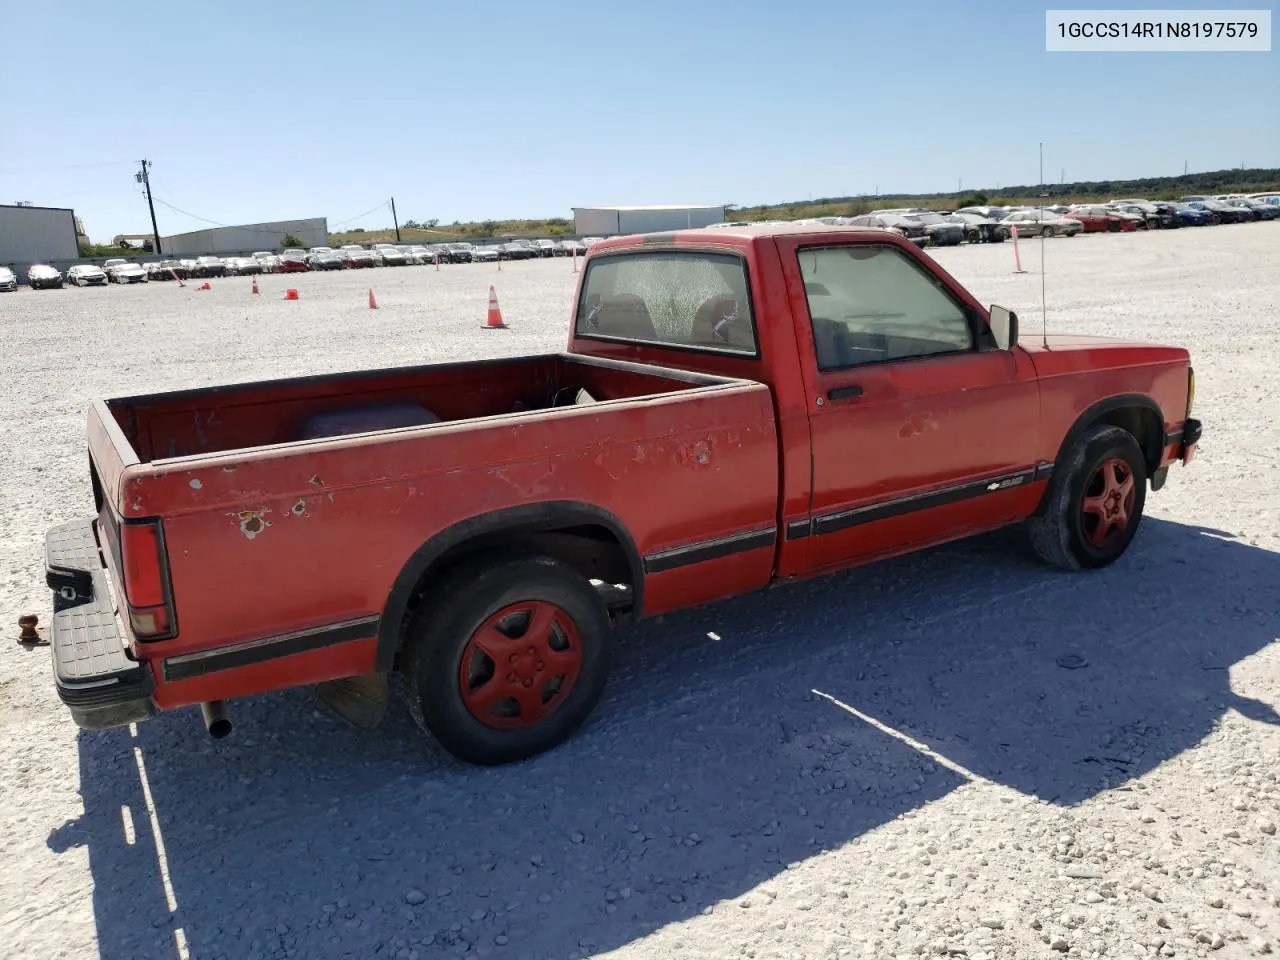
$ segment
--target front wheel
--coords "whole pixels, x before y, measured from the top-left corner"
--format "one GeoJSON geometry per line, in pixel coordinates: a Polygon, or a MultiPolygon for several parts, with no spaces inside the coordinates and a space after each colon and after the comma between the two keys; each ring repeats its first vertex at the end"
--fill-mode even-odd
{"type": "Polygon", "coordinates": [[[1044,226],[1040,232],[1042,237],[1049,238],[1053,237],[1055,233],[1054,227],[1050,226],[1044,226]]]}
{"type": "Polygon", "coordinates": [[[1069,570],[1096,569],[1113,563],[1127,550],[1139,527],[1145,503],[1147,472],[1144,455],[1135,437],[1123,428],[1100,424],[1087,431],[1068,451],[1050,479],[1041,512],[1027,522],[1032,547],[1044,562],[1069,570]]]}
{"type": "Polygon", "coordinates": [[[554,747],[572,735],[595,707],[605,687],[612,650],[612,627],[605,605],[589,582],[570,565],[548,556],[522,555],[509,558],[488,555],[457,569],[428,593],[409,627],[402,670],[406,697],[414,720],[456,758],[473,764],[492,765],[524,760],[554,747]]]}

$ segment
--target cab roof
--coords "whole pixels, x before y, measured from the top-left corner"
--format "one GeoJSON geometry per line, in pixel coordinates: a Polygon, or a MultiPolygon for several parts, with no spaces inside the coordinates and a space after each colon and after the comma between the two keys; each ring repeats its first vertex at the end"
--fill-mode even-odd
{"type": "Polygon", "coordinates": [[[663,232],[614,236],[593,244],[589,249],[589,254],[655,245],[719,245],[737,247],[747,247],[757,240],[784,237],[803,237],[826,236],[865,240],[888,240],[896,243],[900,239],[898,234],[883,229],[840,225],[784,223],[765,223],[757,225],[695,228],[663,232]]]}

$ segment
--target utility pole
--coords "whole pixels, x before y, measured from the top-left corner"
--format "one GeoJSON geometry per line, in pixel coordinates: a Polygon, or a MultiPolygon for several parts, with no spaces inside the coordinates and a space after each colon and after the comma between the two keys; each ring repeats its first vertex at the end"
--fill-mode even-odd
{"type": "Polygon", "coordinates": [[[393,217],[393,223],[395,226],[395,230],[397,243],[401,242],[401,236],[395,207],[394,196],[390,200],[391,210],[393,217]]]}
{"type": "Polygon", "coordinates": [[[147,159],[140,160],[141,172],[135,175],[135,181],[142,183],[145,187],[153,231],[153,243],[154,253],[158,255],[162,253],[161,245],[150,187],[148,169],[151,164],[147,159]]]}

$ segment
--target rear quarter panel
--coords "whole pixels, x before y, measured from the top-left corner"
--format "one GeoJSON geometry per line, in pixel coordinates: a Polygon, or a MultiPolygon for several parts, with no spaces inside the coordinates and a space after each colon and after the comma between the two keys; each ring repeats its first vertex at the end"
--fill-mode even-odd
{"type": "MultiPolygon", "coordinates": [[[[519,504],[569,500],[594,506],[618,517],[642,556],[743,531],[776,529],[778,476],[777,438],[769,391],[762,384],[741,384],[412,429],[140,465],[125,472],[121,500],[126,516],[163,516],[179,629],[176,639],[147,645],[148,658],[166,657],[382,613],[395,579],[413,553],[436,533],[460,521],[519,504]]],[[[772,546],[698,564],[695,578],[686,567],[646,576],[644,612],[650,614],[766,584],[772,572],[772,546]]],[[[291,674],[286,684],[258,667],[256,673],[229,671],[225,682],[244,694],[236,675],[257,691],[325,678],[291,674]]],[[[172,683],[163,695],[181,703],[217,694],[205,680],[172,683]],[[198,697],[186,698],[181,684],[202,683],[198,697]]],[[[373,646],[341,664],[342,675],[373,668],[373,646]]]]}

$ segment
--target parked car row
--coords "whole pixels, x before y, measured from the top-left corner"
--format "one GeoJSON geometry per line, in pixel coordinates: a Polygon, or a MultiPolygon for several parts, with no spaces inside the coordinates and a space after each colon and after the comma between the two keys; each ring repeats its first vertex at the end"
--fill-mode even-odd
{"type": "MultiPolygon", "coordinates": [[[[1129,198],[1089,204],[1034,206],[971,206],[943,212],[919,207],[884,209],[853,217],[831,216],[795,221],[801,224],[845,225],[893,230],[920,247],[1002,242],[1012,237],[1015,227],[1019,236],[1072,237],[1082,233],[1139,231],[1280,219],[1280,192],[1247,195],[1186,196],[1174,202],[1129,198]]],[[[163,280],[433,264],[453,264],[582,255],[603,237],[586,237],[581,240],[523,239],[477,245],[465,242],[413,245],[378,243],[365,247],[353,243],[340,247],[287,248],[278,254],[263,250],[248,256],[209,256],[141,262],[121,258],[109,259],[103,265],[75,264],[64,274],[48,264],[32,264],[25,280],[32,289],[121,284],[163,280]]],[[[0,292],[16,291],[19,280],[11,269],[0,265],[0,292]]],[[[771,224],[777,221],[712,223],[717,228],[771,224]]]]}
{"type": "MultiPolygon", "coordinates": [[[[247,256],[168,258],[144,262],[119,258],[109,259],[100,267],[93,264],[75,264],[64,273],[46,264],[34,264],[27,272],[27,283],[35,289],[65,285],[96,286],[154,281],[198,279],[270,273],[285,273],[396,266],[467,263],[583,255],[588,247],[603,238],[594,237],[579,240],[517,240],[479,245],[463,242],[420,245],[373,244],[368,247],[352,244],[339,247],[287,248],[279,253],[260,251],[247,256]]],[[[11,269],[0,266],[0,291],[14,291],[20,282],[11,269]]]]}
{"type": "MultiPolygon", "coordinates": [[[[1265,193],[1248,196],[1186,196],[1175,202],[1131,198],[1093,204],[1034,206],[970,206],[951,211],[939,211],[918,207],[875,210],[857,217],[829,216],[796,222],[892,229],[920,247],[948,246],[966,243],[1003,242],[1011,237],[1016,226],[1018,236],[1072,237],[1081,233],[1119,232],[1280,219],[1280,193],[1265,193]]],[[[717,227],[760,225],[739,221],[711,225],[717,227]]]]}

